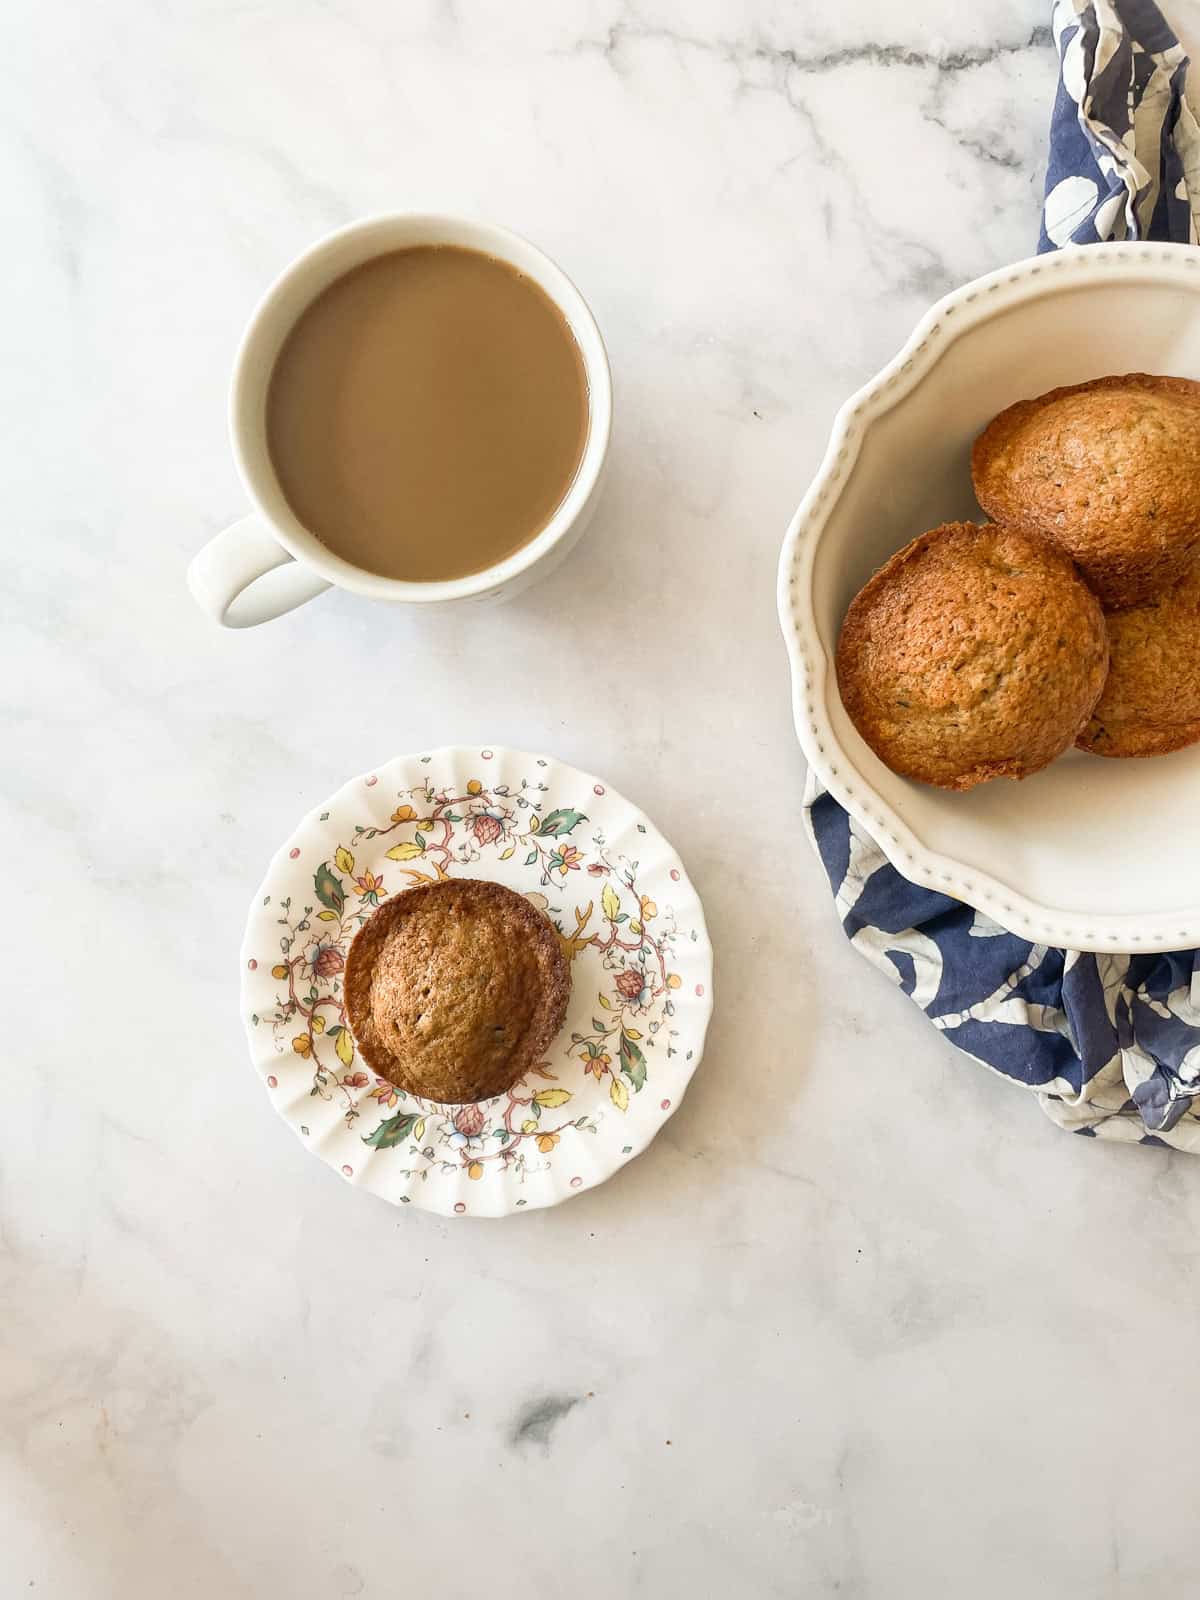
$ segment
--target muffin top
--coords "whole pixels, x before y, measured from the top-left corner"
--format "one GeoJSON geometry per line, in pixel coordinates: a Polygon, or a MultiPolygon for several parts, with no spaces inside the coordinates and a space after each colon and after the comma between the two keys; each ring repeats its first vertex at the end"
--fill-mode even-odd
{"type": "Polygon", "coordinates": [[[1107,608],[1133,605],[1180,580],[1200,546],[1200,384],[1187,379],[1131,374],[1105,377],[1017,403],[998,415],[974,443],[972,469],[978,502],[992,518],[1057,541],[1071,555],[1107,608]]]}
{"type": "Polygon", "coordinates": [[[344,983],[347,1017],[362,1057],[377,1074],[418,1097],[453,1104],[483,1100],[508,1090],[543,1058],[564,1020],[570,988],[569,968],[552,924],[522,896],[497,883],[460,879],[417,887],[384,902],[356,935],[347,958],[344,983]]]}
{"type": "Polygon", "coordinates": [[[949,523],[927,532],[898,552],[863,588],[849,607],[837,649],[837,675],[844,706],[866,744],[896,773],[941,787],[963,791],[997,776],[1021,778],[1041,769],[1075,741],[1100,694],[1108,662],[1102,610],[1066,555],[1044,541],[1003,526],[949,523]]]}
{"type": "Polygon", "coordinates": [[[1104,689],[1089,721],[1077,741],[1080,747],[1096,754],[1115,757],[1147,756],[1168,753],[1200,740],[1200,561],[1195,562],[1181,583],[1139,606],[1107,615],[1111,665],[1104,689]]]}

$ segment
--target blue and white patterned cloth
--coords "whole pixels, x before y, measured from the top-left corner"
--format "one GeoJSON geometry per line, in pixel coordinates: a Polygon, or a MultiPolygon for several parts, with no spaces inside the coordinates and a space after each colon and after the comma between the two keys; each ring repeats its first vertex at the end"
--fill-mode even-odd
{"type": "Polygon", "coordinates": [[[1200,218],[1200,131],[1183,94],[1189,60],[1153,0],[1055,0],[1052,30],[1061,65],[1050,131],[1050,145],[1039,253],[1072,244],[1153,238],[1197,244],[1200,218]]]}
{"type": "MultiPolygon", "coordinates": [[[[1200,951],[1135,956],[1084,954],[1035,944],[1009,933],[959,901],[912,884],[890,865],[880,847],[810,775],[804,804],[808,830],[831,883],[844,931],[858,950],[916,1002],[946,1039],[970,1057],[1034,1093],[1045,1112],[1063,1128],[1083,1135],[1200,1150],[1200,951]]],[[[1056,0],[1052,27],[1062,69],[1053,114],[1040,251],[1113,239],[1161,238],[1196,244],[1200,217],[1200,132],[1182,96],[1188,59],[1152,0],[1056,0]]]]}

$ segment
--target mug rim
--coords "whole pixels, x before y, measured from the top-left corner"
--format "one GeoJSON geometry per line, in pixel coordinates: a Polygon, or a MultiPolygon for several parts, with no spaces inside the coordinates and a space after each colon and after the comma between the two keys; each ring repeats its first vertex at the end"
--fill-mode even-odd
{"type": "MultiPolygon", "coordinates": [[[[288,554],[336,586],[371,598],[421,604],[481,596],[507,585],[546,557],[569,533],[589,504],[606,461],[612,426],[612,381],[606,346],[592,311],[576,285],[553,259],[521,234],[497,224],[462,214],[400,211],[371,214],[320,237],[290,261],[263,293],[248,322],[237,348],[229,396],[229,428],[235,464],[253,508],[288,554]],[[259,368],[257,346],[265,322],[300,277],[355,238],[362,238],[364,249],[329,281],[390,250],[441,244],[478,249],[523,272],[532,259],[540,275],[534,280],[564,317],[581,354],[587,386],[588,432],[575,474],[553,514],[532,538],[498,563],[456,579],[410,580],[386,577],[357,566],[331,550],[294,515],[268,459],[269,478],[249,454],[247,408],[259,368]],[[414,235],[407,244],[370,243],[394,227],[414,235]],[[271,489],[286,515],[266,503],[271,489]]],[[[305,299],[304,310],[323,289],[318,288],[305,299]]],[[[289,332],[302,310],[289,320],[289,332]]]]}

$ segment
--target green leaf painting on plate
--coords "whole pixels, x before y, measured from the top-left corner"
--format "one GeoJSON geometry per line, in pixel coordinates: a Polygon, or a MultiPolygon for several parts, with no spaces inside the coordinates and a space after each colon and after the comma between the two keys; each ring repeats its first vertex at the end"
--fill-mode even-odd
{"type": "Polygon", "coordinates": [[[568,834],[582,822],[587,820],[585,815],[575,810],[565,808],[552,811],[541,821],[538,831],[541,836],[562,836],[568,834]]]}
{"type": "Polygon", "coordinates": [[[321,864],[314,875],[314,886],[317,897],[323,905],[340,915],[343,911],[345,900],[344,884],[334,875],[327,860],[321,864]]]}
{"type": "Polygon", "coordinates": [[[420,1118],[420,1114],[400,1113],[383,1121],[369,1134],[363,1136],[363,1142],[377,1149],[387,1149],[399,1145],[410,1135],[420,1118]]]}
{"type": "Polygon", "coordinates": [[[636,1093],[641,1091],[646,1081],[647,1064],[644,1056],[637,1044],[623,1031],[621,1038],[619,1050],[620,1068],[629,1080],[636,1093]]]}

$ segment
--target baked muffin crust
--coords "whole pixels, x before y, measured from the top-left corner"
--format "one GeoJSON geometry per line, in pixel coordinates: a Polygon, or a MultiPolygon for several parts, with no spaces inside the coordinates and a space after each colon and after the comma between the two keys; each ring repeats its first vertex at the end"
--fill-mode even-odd
{"type": "Polygon", "coordinates": [[[1023,778],[1045,766],[1075,741],[1099,697],[1107,668],[1107,643],[1102,610],[1066,555],[1044,541],[1003,526],[947,523],[922,535],[892,557],[863,588],[849,607],[837,649],[837,679],[845,708],[865,742],[895,773],[940,787],[963,791],[996,777],[1023,778]]]}
{"type": "Polygon", "coordinates": [[[1110,669],[1098,703],[1077,742],[1082,749],[1109,757],[1135,757],[1165,754],[1200,740],[1200,559],[1179,584],[1139,606],[1109,614],[1106,618],[1110,648],[1110,669]]]}
{"type": "Polygon", "coordinates": [[[1200,382],[1135,373],[1057,389],[1014,405],[999,414],[974,443],[972,469],[978,502],[992,518],[1056,542],[1070,554],[1107,609],[1134,605],[1181,580],[1200,548],[1200,382]]]}
{"type": "Polygon", "coordinates": [[[542,1059],[565,1019],[570,986],[569,968],[554,928],[522,895],[492,881],[448,880],[408,890],[384,902],[354,938],[346,964],[344,990],[347,1017],[362,1058],[379,1075],[420,1098],[455,1104],[486,1099],[508,1090],[542,1059]]]}

